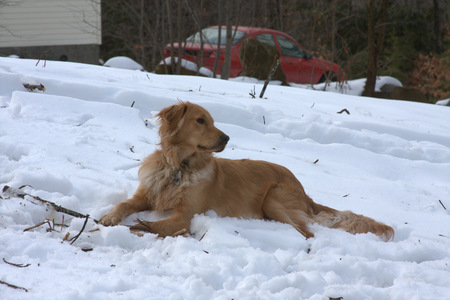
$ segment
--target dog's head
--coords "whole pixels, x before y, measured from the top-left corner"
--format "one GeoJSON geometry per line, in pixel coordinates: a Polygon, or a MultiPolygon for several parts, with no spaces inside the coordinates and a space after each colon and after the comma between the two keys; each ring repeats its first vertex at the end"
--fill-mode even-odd
{"type": "Polygon", "coordinates": [[[180,102],[180,103],[163,109],[157,115],[160,125],[159,133],[161,138],[161,144],[164,148],[165,144],[172,147],[178,147],[183,148],[192,152],[219,152],[223,151],[226,145],[229,140],[228,136],[214,126],[214,121],[209,112],[200,106],[187,102],[180,102]]]}

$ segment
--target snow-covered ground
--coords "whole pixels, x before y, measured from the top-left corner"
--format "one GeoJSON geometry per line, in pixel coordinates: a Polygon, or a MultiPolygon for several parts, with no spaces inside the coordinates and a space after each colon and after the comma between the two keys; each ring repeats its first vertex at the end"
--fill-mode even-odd
{"type": "MultiPolygon", "coordinates": [[[[317,202],[342,210],[350,209],[390,225],[396,230],[395,240],[386,242],[371,234],[352,235],[342,231],[312,226],[315,237],[307,240],[288,225],[270,221],[219,218],[212,212],[194,217],[191,224],[192,236],[161,239],[149,233],[141,237],[130,233],[126,226],[102,227],[90,219],[78,239],[71,245],[69,241],[81,231],[85,220],[60,213],[30,197],[23,199],[0,192],[0,299],[330,299],[450,299],[450,108],[436,105],[366,98],[351,95],[272,85],[267,88],[264,99],[253,99],[250,93],[261,91],[261,84],[238,78],[232,81],[208,78],[173,76],[71,63],[0,58],[0,189],[6,185],[53,202],[96,219],[133,194],[138,184],[137,171],[141,160],[158,147],[157,125],[152,117],[162,108],[177,103],[178,99],[200,104],[210,111],[218,127],[231,137],[227,148],[219,157],[262,159],[286,166],[300,179],[309,195],[317,202]],[[27,91],[23,83],[45,85],[45,91],[27,91]],[[23,231],[46,220],[50,221],[38,227],[23,231]],[[22,264],[27,267],[17,267],[8,263],[22,264]]],[[[151,220],[163,217],[146,212],[128,217],[123,223],[131,225],[136,217],[151,220]]],[[[347,92],[363,89],[364,79],[348,83],[347,92]]]]}
{"type": "Polygon", "coordinates": [[[116,56],[118,57],[113,57],[107,60],[103,65],[103,66],[117,68],[121,69],[136,70],[140,70],[140,71],[144,70],[143,66],[138,63],[130,58],[129,57],[121,56],[116,56]]]}

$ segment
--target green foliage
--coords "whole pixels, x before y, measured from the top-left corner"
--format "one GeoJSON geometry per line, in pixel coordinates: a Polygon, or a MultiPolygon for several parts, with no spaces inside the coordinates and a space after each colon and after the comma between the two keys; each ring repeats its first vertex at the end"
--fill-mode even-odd
{"type": "MultiPolygon", "coordinates": [[[[421,10],[404,5],[392,5],[388,12],[386,28],[386,35],[379,61],[378,70],[378,74],[392,76],[404,81],[412,71],[414,67],[414,62],[420,53],[430,53],[433,49],[433,22],[432,7],[421,10]]],[[[352,32],[345,40],[346,45],[337,39],[337,48],[342,48],[346,47],[351,54],[351,58],[346,60],[340,51],[340,58],[345,60],[347,69],[351,78],[365,77],[365,67],[367,63],[367,13],[365,7],[361,7],[359,10],[353,11],[354,17],[345,20],[339,24],[338,33],[340,36],[344,36],[346,32],[352,32]]]]}
{"type": "Polygon", "coordinates": [[[410,7],[398,7],[389,13],[388,18],[388,29],[384,46],[384,50],[380,59],[379,74],[392,76],[397,78],[403,82],[413,70],[415,60],[420,53],[428,53],[432,51],[433,47],[433,40],[432,29],[433,21],[431,9],[423,10],[414,10],[410,7]]]}

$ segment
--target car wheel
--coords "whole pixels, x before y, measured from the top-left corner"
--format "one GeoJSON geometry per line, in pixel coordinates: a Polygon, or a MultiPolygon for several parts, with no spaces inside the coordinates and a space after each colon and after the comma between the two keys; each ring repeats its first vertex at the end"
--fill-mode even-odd
{"type": "Polygon", "coordinates": [[[338,81],[337,80],[337,75],[335,73],[331,72],[327,72],[323,74],[319,80],[318,83],[324,83],[325,81],[332,82],[338,81]]]}

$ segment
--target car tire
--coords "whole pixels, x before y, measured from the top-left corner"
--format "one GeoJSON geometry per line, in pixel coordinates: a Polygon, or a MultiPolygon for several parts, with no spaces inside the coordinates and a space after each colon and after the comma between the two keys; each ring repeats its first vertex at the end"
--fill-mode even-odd
{"type": "Polygon", "coordinates": [[[322,75],[319,80],[318,83],[323,83],[328,80],[329,82],[333,82],[337,81],[337,75],[335,73],[331,72],[327,72],[322,75]]]}

